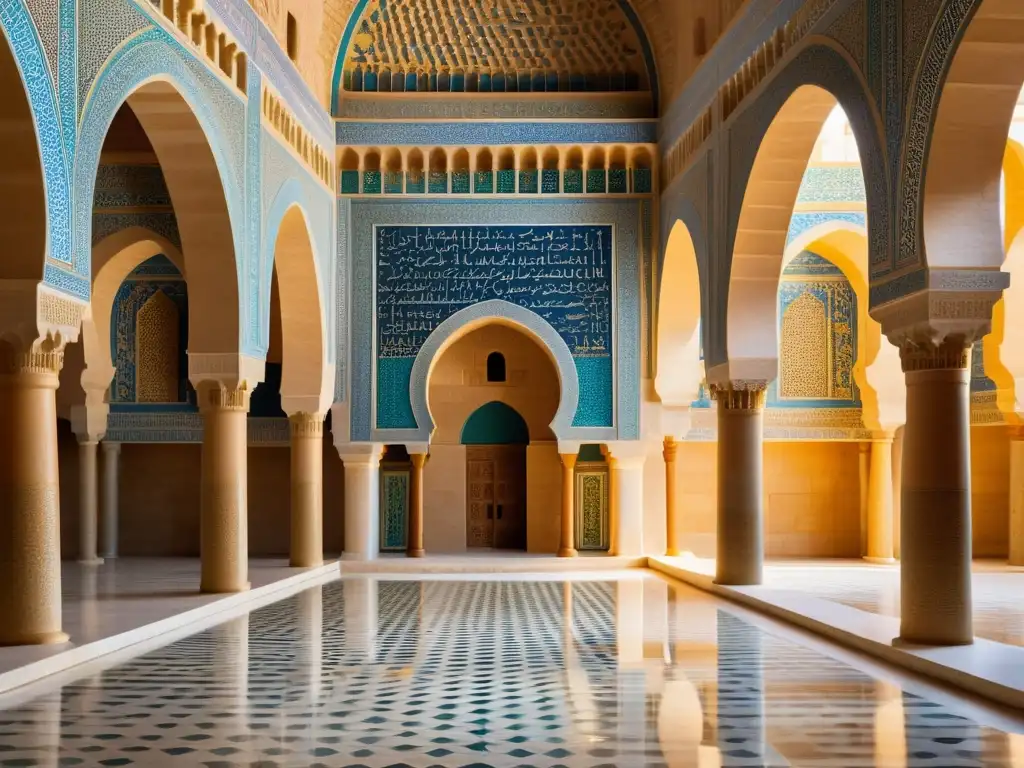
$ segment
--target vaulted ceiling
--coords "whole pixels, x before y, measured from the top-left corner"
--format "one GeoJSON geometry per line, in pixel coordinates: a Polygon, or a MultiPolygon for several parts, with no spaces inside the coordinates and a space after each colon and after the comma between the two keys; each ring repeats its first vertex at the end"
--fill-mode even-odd
{"type": "MultiPolygon", "coordinates": [[[[629,0],[647,35],[655,60],[662,105],[669,103],[699,61],[700,55],[694,50],[698,37],[703,38],[709,48],[745,0],[629,0]]],[[[366,6],[357,0],[324,0],[322,24],[317,46],[327,92],[325,102],[329,99],[340,44],[351,15],[358,7],[361,13],[366,6]]],[[[456,12],[460,2],[471,2],[478,7],[482,0],[417,0],[424,5],[423,14],[436,14],[438,8],[456,12]]],[[[571,8],[585,20],[602,4],[596,0],[559,0],[562,8],[571,8]]],[[[501,7],[524,6],[550,6],[554,0],[483,0],[485,4],[497,2],[501,7]]],[[[407,6],[413,0],[403,0],[407,6]]]]}

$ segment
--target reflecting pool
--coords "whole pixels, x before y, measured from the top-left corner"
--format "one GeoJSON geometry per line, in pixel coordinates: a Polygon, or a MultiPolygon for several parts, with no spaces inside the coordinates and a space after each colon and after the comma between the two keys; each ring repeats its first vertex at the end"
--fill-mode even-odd
{"type": "Polygon", "coordinates": [[[795,636],[699,592],[641,571],[601,580],[387,580],[348,578],[323,584],[69,684],[51,689],[0,713],[0,765],[83,766],[414,766],[559,766],[587,768],[602,766],[837,766],[1024,766],[1021,738],[972,719],[975,708],[930,700],[890,679],[880,679],[795,636]]]}

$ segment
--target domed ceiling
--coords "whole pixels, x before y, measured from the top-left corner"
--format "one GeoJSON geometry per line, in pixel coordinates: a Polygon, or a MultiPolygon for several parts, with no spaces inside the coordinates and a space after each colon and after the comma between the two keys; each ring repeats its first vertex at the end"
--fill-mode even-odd
{"type": "Polygon", "coordinates": [[[368,0],[358,17],[350,19],[339,55],[342,90],[350,92],[456,92],[645,91],[651,88],[653,61],[638,20],[624,0],[368,0]]]}

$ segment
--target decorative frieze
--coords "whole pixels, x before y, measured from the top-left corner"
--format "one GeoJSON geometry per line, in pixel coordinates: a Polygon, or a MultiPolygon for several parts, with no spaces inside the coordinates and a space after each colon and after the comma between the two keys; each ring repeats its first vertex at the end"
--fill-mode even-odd
{"type": "Polygon", "coordinates": [[[225,386],[202,386],[198,393],[200,410],[230,410],[247,412],[249,407],[249,401],[251,393],[246,384],[234,388],[225,386]]]}
{"type": "Polygon", "coordinates": [[[287,145],[288,143],[314,175],[333,191],[336,191],[333,155],[321,147],[299,121],[281,98],[265,82],[262,93],[262,113],[264,118],[276,131],[287,145]]]}

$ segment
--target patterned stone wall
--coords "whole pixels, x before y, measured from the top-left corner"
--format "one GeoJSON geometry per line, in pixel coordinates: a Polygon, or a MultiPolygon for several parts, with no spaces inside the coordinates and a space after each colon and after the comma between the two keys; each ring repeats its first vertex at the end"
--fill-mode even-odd
{"type": "Polygon", "coordinates": [[[111,387],[110,400],[112,404],[158,403],[166,404],[194,402],[194,393],[187,379],[188,302],[185,279],[166,256],[156,256],[139,265],[124,281],[116,294],[111,312],[111,354],[116,370],[111,387]]]}
{"type": "Polygon", "coordinates": [[[818,255],[805,251],[793,259],[784,271],[779,290],[779,377],[769,388],[769,406],[792,408],[860,408],[859,391],[853,379],[853,368],[857,354],[857,299],[850,282],[838,267],[818,255]]]}

